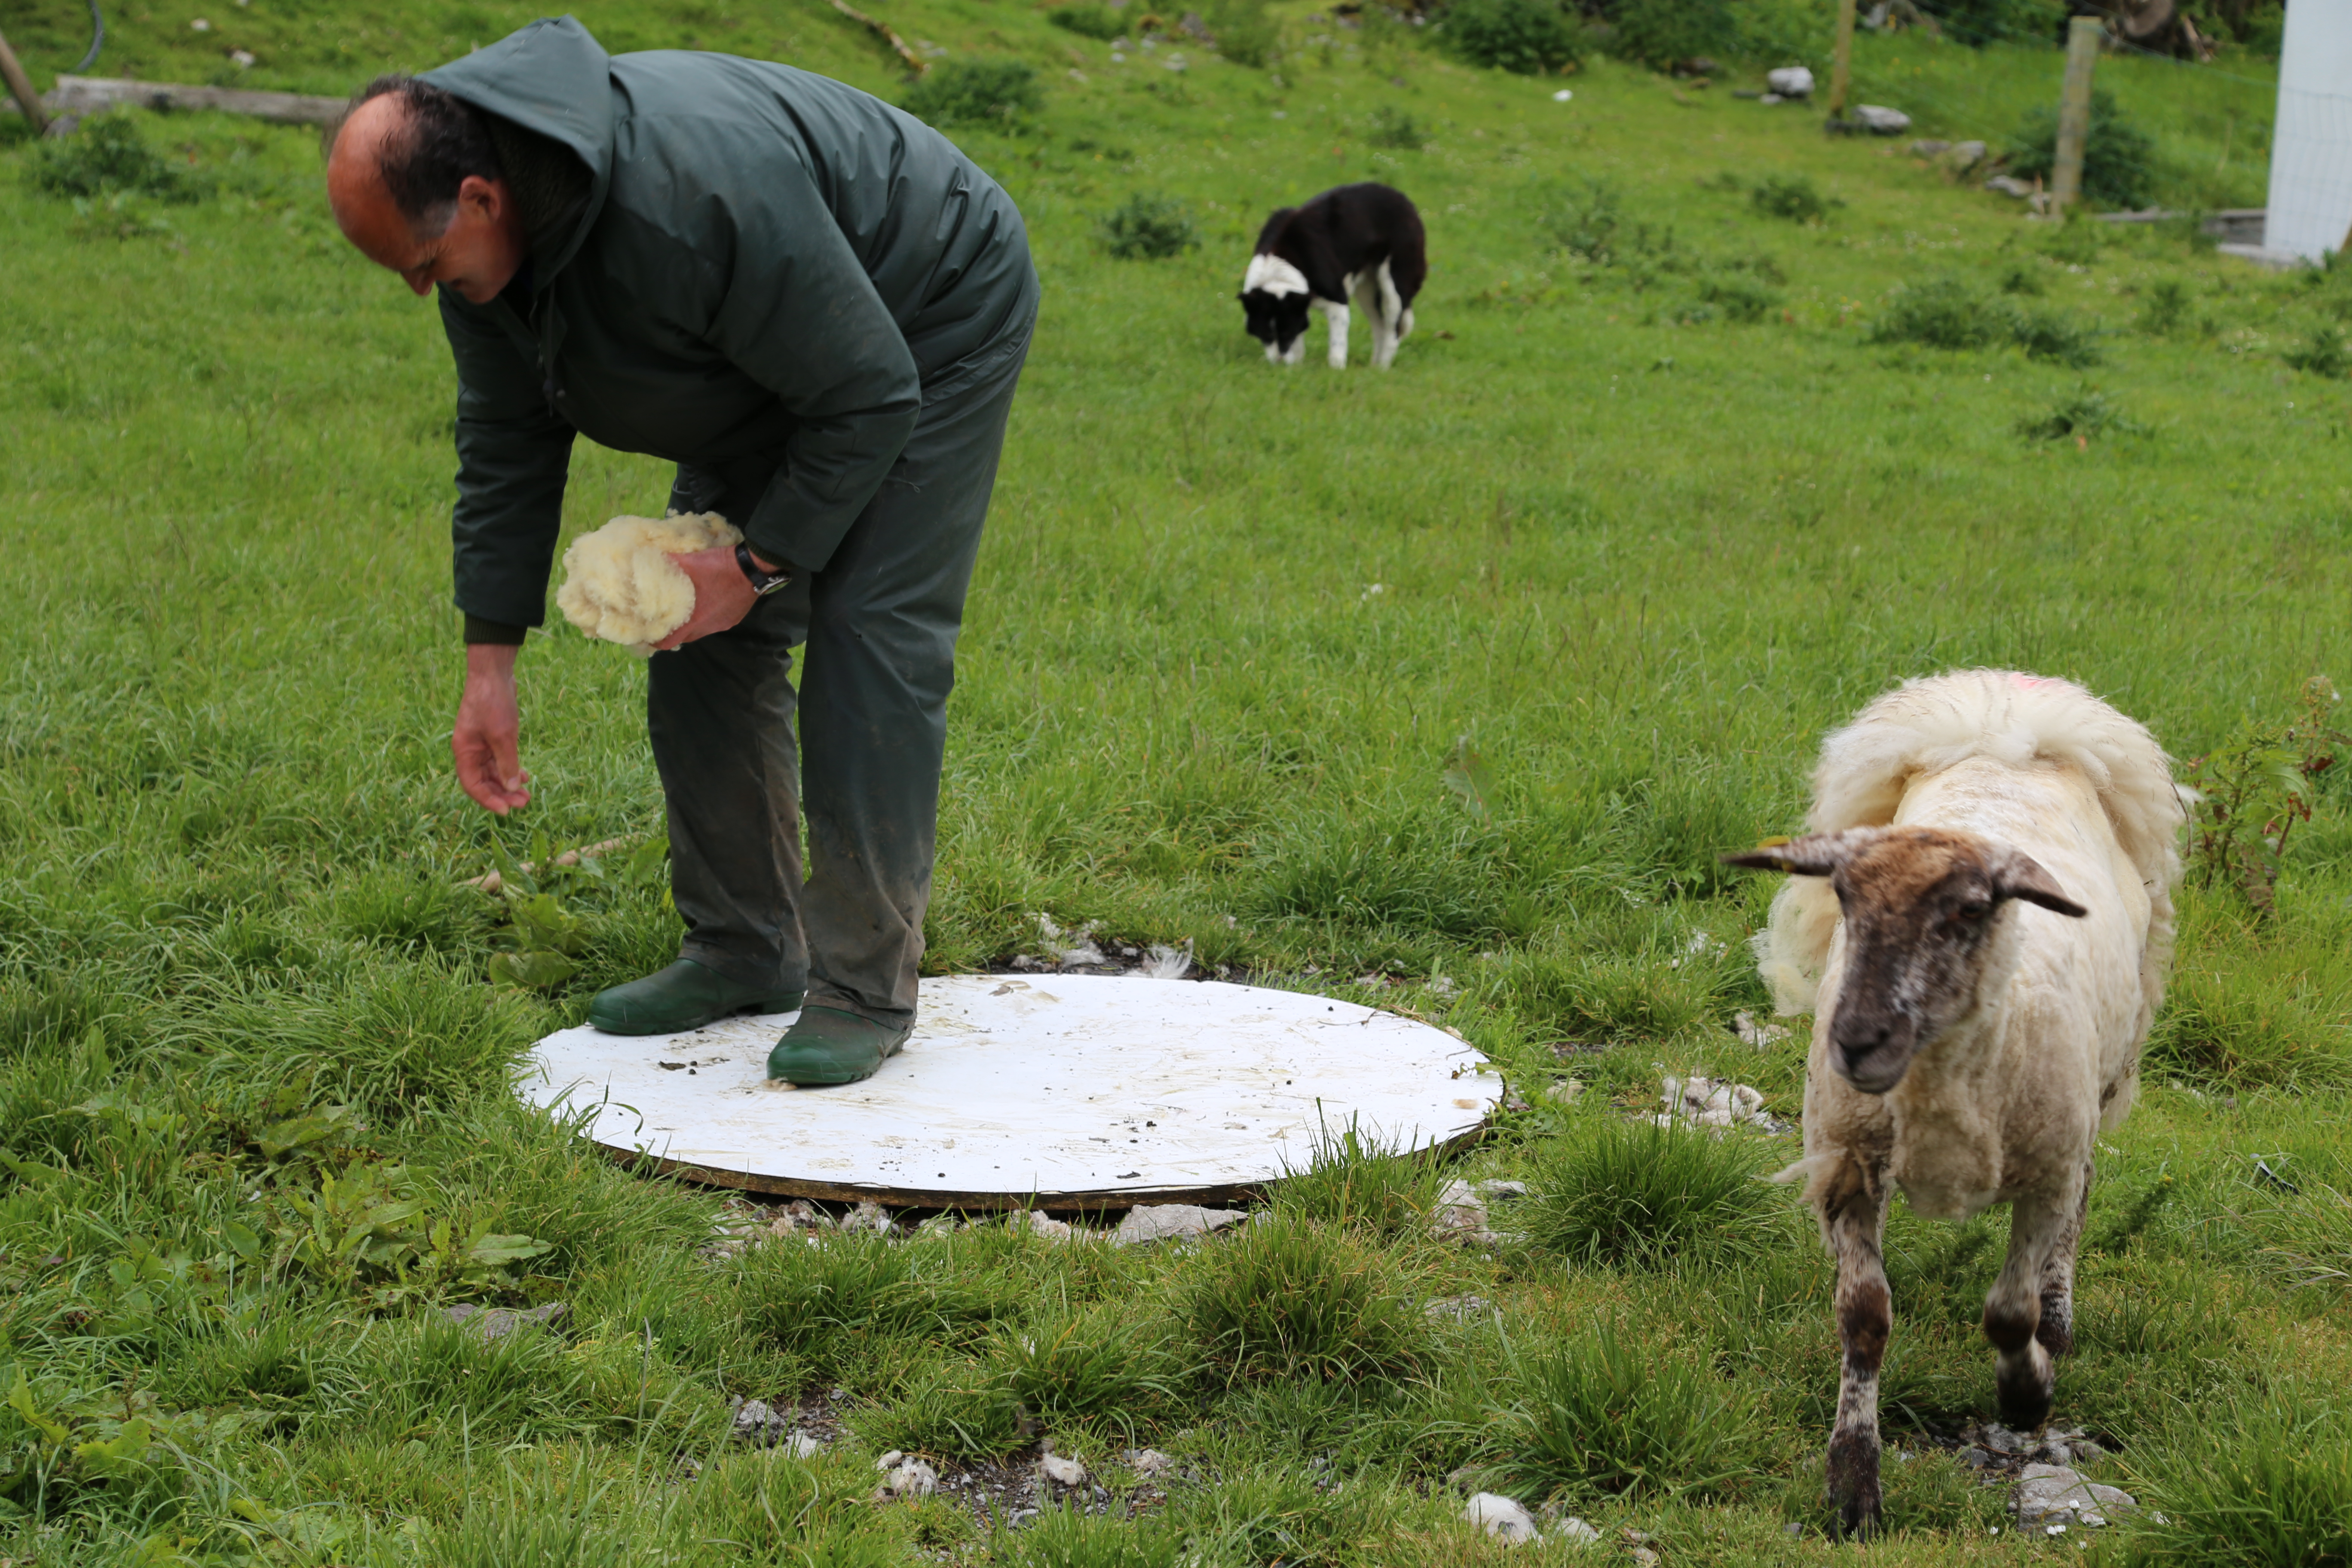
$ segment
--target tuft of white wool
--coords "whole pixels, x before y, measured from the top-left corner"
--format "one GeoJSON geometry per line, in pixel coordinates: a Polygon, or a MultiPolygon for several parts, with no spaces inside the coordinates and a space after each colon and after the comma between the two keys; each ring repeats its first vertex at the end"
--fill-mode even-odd
{"type": "MultiPolygon", "coordinates": [[[[2153,906],[2141,969],[2144,1033],[2159,1002],[2173,945],[2175,916],[2171,892],[2179,870],[2179,839],[2185,814],[2168,756],[2145,728],[2071,680],[1979,668],[1908,680],[1869,703],[1851,724],[1826,736],[1815,773],[1808,828],[1814,833],[1891,824],[1911,782],[1981,756],[2021,769],[2039,761],[2079,769],[2095,792],[2121,847],[2140,875],[2153,906]]],[[[1759,968],[1783,1016],[1812,1012],[1840,910],[1828,879],[1791,876],[1774,899],[1769,926],[1752,940],[1759,968]]]]}
{"type": "Polygon", "coordinates": [[[660,520],[622,515],[574,541],[562,558],[566,577],[557,595],[557,606],[575,626],[589,637],[621,644],[644,658],[690,617],[696,599],[692,582],[670,556],[740,542],[742,533],[717,513],[670,514],[660,520]]]}

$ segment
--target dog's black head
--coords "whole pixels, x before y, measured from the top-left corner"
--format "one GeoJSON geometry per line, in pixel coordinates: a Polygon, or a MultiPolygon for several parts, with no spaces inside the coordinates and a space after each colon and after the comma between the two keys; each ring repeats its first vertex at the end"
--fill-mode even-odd
{"type": "Polygon", "coordinates": [[[1237,296],[1244,306],[1247,332],[1267,345],[1269,358],[1285,358],[1307,331],[1310,311],[1310,298],[1303,292],[1273,293],[1262,288],[1244,290],[1237,296]]]}

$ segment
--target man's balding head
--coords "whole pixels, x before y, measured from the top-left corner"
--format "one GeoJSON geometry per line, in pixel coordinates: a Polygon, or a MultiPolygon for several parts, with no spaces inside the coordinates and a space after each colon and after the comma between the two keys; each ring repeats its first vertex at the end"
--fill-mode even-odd
{"type": "Polygon", "coordinates": [[[504,179],[482,113],[455,96],[412,77],[381,77],[360,92],[334,136],[328,159],[327,184],[331,209],[347,239],[373,260],[399,273],[420,296],[437,283],[446,284],[475,303],[487,303],[503,290],[527,256],[527,236],[510,189],[504,179]]]}

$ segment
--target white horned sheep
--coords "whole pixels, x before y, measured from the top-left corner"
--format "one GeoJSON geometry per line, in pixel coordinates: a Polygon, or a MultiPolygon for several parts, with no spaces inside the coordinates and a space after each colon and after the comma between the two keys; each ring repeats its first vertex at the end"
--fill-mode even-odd
{"type": "Polygon", "coordinates": [[[2135,1097],[2141,1048],[2160,998],[2172,945],[2182,808],[2166,755],[2144,728],[2068,680],[1972,669],[1906,682],[1823,742],[1806,837],[1725,858],[1731,864],[1792,872],[1756,946],[1782,1014],[1814,1013],[1804,1104],[1804,1158],[1781,1178],[1801,1177],[1836,1267],[1835,1312],[1844,1355],[1838,1409],[1827,1456],[1827,1491],[1844,1531],[1868,1532],[1881,1511],[1876,1384],[1892,1322],[1880,1241],[1892,1188],[1925,1216],[1961,1220],[2000,1202],[2013,1206],[2010,1251],[1984,1307],[2002,1421],[2030,1430],[2046,1420],[2054,1389],[2052,1356],[2072,1350],[2072,1282],[2097,1135],[2121,1122],[2135,1097]]]}

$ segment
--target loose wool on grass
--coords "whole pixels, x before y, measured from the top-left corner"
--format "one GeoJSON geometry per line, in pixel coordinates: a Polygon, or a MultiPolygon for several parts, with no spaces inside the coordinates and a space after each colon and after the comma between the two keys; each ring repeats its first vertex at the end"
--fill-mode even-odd
{"type": "Polygon", "coordinates": [[[690,617],[695,605],[694,584],[670,556],[738,543],[742,533],[717,513],[673,514],[659,520],[623,515],[575,541],[562,556],[566,577],[557,595],[557,605],[572,623],[589,637],[618,643],[645,658],[690,617]]]}

